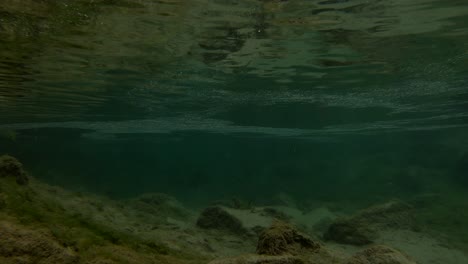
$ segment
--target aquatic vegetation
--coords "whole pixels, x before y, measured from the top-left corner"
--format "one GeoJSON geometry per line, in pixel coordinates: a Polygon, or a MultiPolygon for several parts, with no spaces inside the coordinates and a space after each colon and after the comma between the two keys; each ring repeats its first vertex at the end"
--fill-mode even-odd
{"type": "MultiPolygon", "coordinates": [[[[17,259],[25,259],[26,263],[33,263],[28,261],[40,261],[35,263],[153,263],[202,263],[204,258],[193,253],[177,251],[155,241],[150,242],[92,221],[72,212],[65,208],[57,201],[48,197],[38,183],[33,180],[29,185],[21,185],[17,183],[15,177],[0,177],[0,196],[1,202],[0,213],[2,217],[0,233],[4,239],[0,242],[0,259],[7,263],[16,263],[17,259]],[[41,247],[41,251],[37,251],[37,247],[41,247]],[[6,243],[4,248],[2,243],[6,243]]],[[[10,156],[2,156],[10,164],[20,164],[10,156]]]]}
{"type": "Polygon", "coordinates": [[[0,241],[0,260],[4,263],[15,263],[19,259],[23,259],[28,263],[84,263],[88,264],[105,263],[144,263],[190,264],[215,263],[220,264],[299,263],[303,264],[316,263],[352,264],[383,263],[414,263],[409,257],[391,247],[398,246],[410,251],[418,259],[432,259],[431,255],[411,251],[411,245],[418,243],[425,246],[423,252],[432,251],[437,255],[451,256],[446,259],[451,264],[463,258],[460,252],[439,246],[436,240],[411,230],[414,220],[412,215],[421,213],[402,201],[393,201],[368,208],[332,223],[331,227],[345,220],[359,228],[369,226],[377,244],[389,242],[389,246],[375,246],[363,249],[354,255],[330,249],[327,241],[322,241],[319,236],[309,235],[315,222],[324,213],[305,215],[298,209],[282,206],[258,207],[254,206],[248,209],[237,209],[225,207],[209,207],[201,211],[197,221],[176,199],[164,194],[149,194],[124,201],[114,201],[87,194],[76,194],[41,183],[32,177],[27,185],[19,185],[14,177],[0,177],[0,234],[8,239],[0,241]],[[387,236],[387,230],[393,236],[406,231],[403,240],[393,241],[387,236]],[[287,218],[289,223],[274,220],[277,214],[287,218]],[[32,250],[39,245],[45,249],[40,252],[32,250]],[[301,222],[301,232],[293,226],[301,222]],[[245,254],[256,250],[257,254],[245,254]],[[404,246],[407,238],[409,246],[404,246]],[[1,248],[3,242],[9,244],[1,248]],[[178,216],[178,220],[171,219],[178,216]]]}
{"type": "Polygon", "coordinates": [[[13,224],[10,222],[0,221],[0,235],[2,238],[0,242],[0,261],[3,263],[37,263],[42,264],[55,263],[74,264],[79,263],[79,258],[77,254],[69,248],[58,243],[50,233],[40,230],[32,229],[21,225],[13,224]]]}

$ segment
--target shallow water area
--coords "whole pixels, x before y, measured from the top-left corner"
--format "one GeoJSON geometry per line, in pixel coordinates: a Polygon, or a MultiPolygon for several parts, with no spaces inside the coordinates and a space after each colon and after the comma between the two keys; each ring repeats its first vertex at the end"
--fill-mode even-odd
{"type": "Polygon", "coordinates": [[[385,263],[396,258],[400,263],[455,264],[468,263],[468,215],[464,209],[468,204],[468,34],[468,5],[465,1],[419,0],[371,0],[253,0],[231,1],[203,0],[186,1],[172,0],[65,0],[7,0],[0,3],[0,233],[10,240],[0,246],[0,263],[169,263],[385,263]],[[14,247],[26,243],[17,239],[45,245],[47,254],[14,247]],[[266,242],[279,238],[289,242],[278,249],[266,242]]]}

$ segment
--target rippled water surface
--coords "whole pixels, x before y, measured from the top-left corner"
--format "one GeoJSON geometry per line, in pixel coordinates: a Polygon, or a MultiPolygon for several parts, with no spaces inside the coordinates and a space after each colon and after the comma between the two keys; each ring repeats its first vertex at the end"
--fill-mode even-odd
{"type": "Polygon", "coordinates": [[[468,127],[468,5],[467,1],[417,0],[244,0],[240,1],[202,0],[73,0],[3,0],[0,4],[0,136],[1,150],[19,156],[36,176],[52,183],[81,188],[119,197],[146,192],[168,192],[186,200],[203,202],[229,196],[240,196],[256,200],[267,200],[279,193],[286,192],[301,199],[350,199],[370,201],[436,192],[451,193],[468,187],[468,127]]]}
{"type": "Polygon", "coordinates": [[[466,120],[466,77],[468,44],[468,5],[464,1],[404,0],[382,1],[262,1],[258,0],[240,1],[131,1],[25,1],[6,0],[0,6],[0,84],[1,120],[2,124],[69,121],[96,122],[139,120],[180,124],[177,119],[187,120],[190,129],[205,130],[207,123],[235,130],[256,132],[256,128],[306,129],[342,131],[376,129],[419,129],[464,125],[466,120]]]}

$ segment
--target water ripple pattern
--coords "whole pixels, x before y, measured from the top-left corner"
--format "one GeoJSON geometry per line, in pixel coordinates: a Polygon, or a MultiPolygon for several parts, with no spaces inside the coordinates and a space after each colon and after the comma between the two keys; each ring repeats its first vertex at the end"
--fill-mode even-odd
{"type": "Polygon", "coordinates": [[[122,128],[128,125],[136,131],[159,130],[160,125],[166,130],[200,129],[221,132],[255,132],[271,134],[301,135],[334,131],[353,131],[353,127],[364,129],[426,129],[467,124],[467,92],[466,70],[468,63],[468,3],[462,1],[420,0],[411,1],[399,0],[380,1],[356,0],[250,0],[234,1],[204,0],[188,1],[174,0],[62,1],[4,0],[0,6],[0,124],[4,127],[72,126],[104,130],[93,126],[97,124],[109,132],[113,124],[122,128]],[[179,125],[188,116],[196,116],[184,126],[179,125]]]}

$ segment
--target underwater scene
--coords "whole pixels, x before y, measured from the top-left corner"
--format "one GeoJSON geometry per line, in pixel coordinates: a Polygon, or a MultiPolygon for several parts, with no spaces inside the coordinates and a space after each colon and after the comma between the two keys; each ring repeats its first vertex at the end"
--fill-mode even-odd
{"type": "Polygon", "coordinates": [[[0,264],[390,264],[468,264],[468,0],[65,0],[0,0],[0,264]]]}

